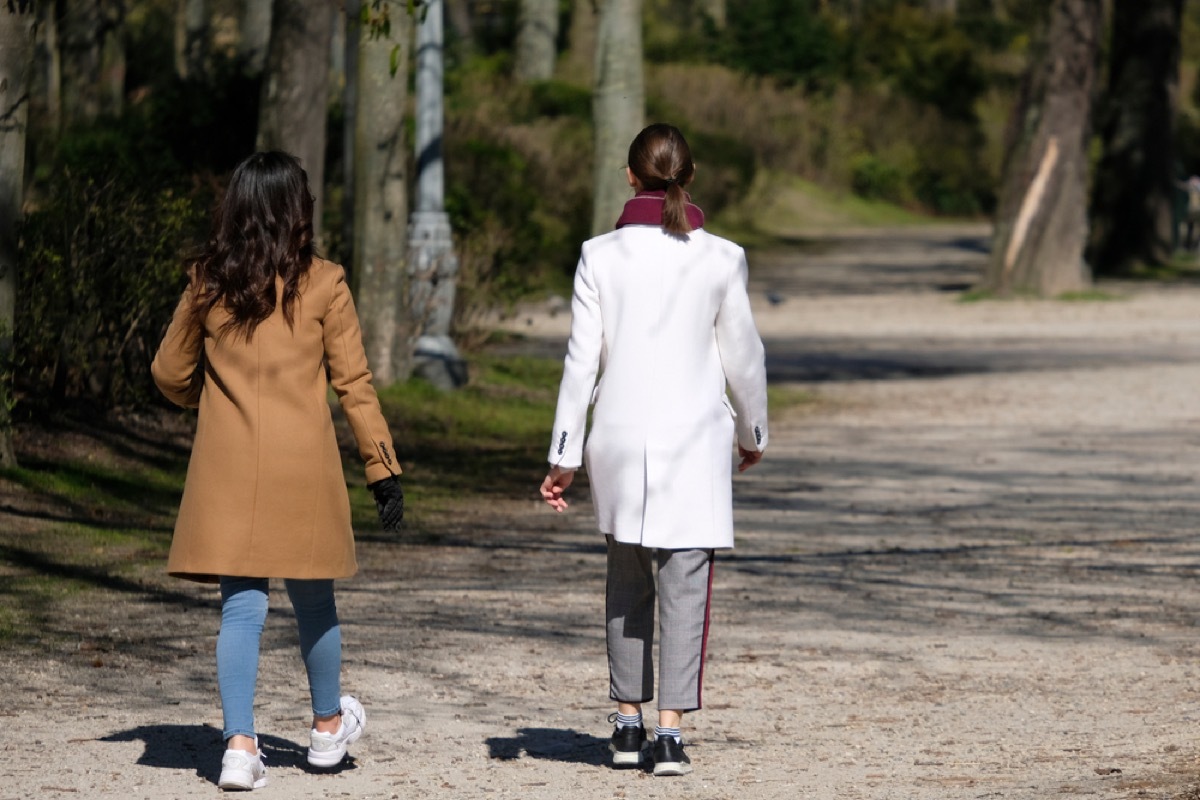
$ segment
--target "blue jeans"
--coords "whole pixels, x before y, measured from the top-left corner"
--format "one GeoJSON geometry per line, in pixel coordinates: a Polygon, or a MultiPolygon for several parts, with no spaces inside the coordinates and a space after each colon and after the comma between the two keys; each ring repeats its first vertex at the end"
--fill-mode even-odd
{"type": "MultiPolygon", "coordinates": [[[[224,720],[224,736],[226,740],[235,735],[255,736],[253,708],[258,666],[259,644],[268,608],[268,579],[221,576],[220,583],[222,602],[222,619],[217,644],[217,670],[224,720]]],[[[309,580],[287,579],[285,585],[296,616],[301,652],[307,673],[314,715],[323,717],[339,713],[340,705],[341,640],[332,580],[309,580]]]]}

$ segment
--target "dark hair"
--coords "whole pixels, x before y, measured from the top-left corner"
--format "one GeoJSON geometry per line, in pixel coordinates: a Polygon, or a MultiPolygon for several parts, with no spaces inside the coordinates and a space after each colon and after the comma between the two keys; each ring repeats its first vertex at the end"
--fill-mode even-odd
{"type": "Polygon", "coordinates": [[[643,129],[635,138],[629,148],[627,164],[644,189],[652,191],[666,191],[666,196],[663,208],[662,224],[667,233],[684,234],[692,230],[686,214],[687,197],[684,189],[694,177],[695,168],[689,147],[681,132],[674,126],[663,123],[655,123],[643,129]]]}
{"type": "Polygon", "coordinates": [[[276,306],[276,276],[283,278],[282,310],[289,327],[294,323],[293,315],[300,279],[309,268],[314,255],[313,200],[306,174],[297,158],[284,152],[261,152],[244,159],[235,169],[214,217],[211,236],[199,255],[187,261],[195,291],[192,309],[193,321],[200,325],[213,308],[222,305],[231,316],[221,329],[242,334],[249,340],[257,326],[272,314],[276,306]]]}

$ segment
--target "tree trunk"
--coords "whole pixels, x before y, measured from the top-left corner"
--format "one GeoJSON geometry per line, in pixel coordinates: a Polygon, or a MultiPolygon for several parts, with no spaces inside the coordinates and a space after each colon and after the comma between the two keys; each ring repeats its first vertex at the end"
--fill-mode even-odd
{"type": "Polygon", "coordinates": [[[928,6],[931,11],[936,14],[945,14],[951,16],[955,16],[957,12],[957,0],[928,0],[928,6]]]}
{"type": "Polygon", "coordinates": [[[110,4],[106,11],[106,24],[102,42],[101,60],[102,68],[100,79],[100,102],[102,114],[120,115],[123,110],[124,105],[127,62],[124,39],[122,35],[124,24],[124,8],[122,4],[110,4]]]}
{"type": "Polygon", "coordinates": [[[584,85],[591,85],[595,59],[599,5],[603,0],[571,0],[570,26],[568,32],[568,46],[565,56],[563,71],[566,78],[574,82],[584,85]]]}
{"type": "Polygon", "coordinates": [[[702,5],[702,11],[711,20],[715,27],[719,30],[724,28],[727,21],[726,4],[726,0],[703,0],[702,5]]]}
{"type": "Polygon", "coordinates": [[[340,4],[343,8],[334,8],[331,13],[330,67],[328,73],[328,101],[331,106],[341,103],[344,93],[346,78],[345,68],[346,64],[346,54],[348,49],[347,28],[347,15],[349,4],[346,0],[341,0],[340,4]]]}
{"type": "Polygon", "coordinates": [[[612,230],[626,200],[631,196],[624,168],[630,143],[643,127],[644,105],[641,22],[641,0],[604,0],[596,42],[595,74],[596,78],[593,99],[594,139],[594,199],[592,229],[593,236],[612,230]]]}
{"type": "Polygon", "coordinates": [[[18,223],[22,216],[27,126],[33,58],[34,29],[36,18],[31,1],[0,5],[0,467],[15,467],[16,463],[13,441],[12,419],[14,358],[13,347],[17,258],[18,254],[18,223]]]}
{"type": "Polygon", "coordinates": [[[558,0],[521,0],[520,4],[514,70],[516,77],[523,82],[547,80],[553,77],[557,57],[558,17],[558,0]]]}
{"type": "Polygon", "coordinates": [[[175,48],[176,73],[182,78],[199,79],[204,74],[208,48],[209,24],[206,0],[178,0],[176,15],[175,48]]]}
{"type": "Polygon", "coordinates": [[[454,47],[459,56],[465,56],[474,50],[474,37],[471,12],[471,0],[447,0],[446,7],[446,15],[448,24],[454,35],[454,47]]]}
{"type": "Polygon", "coordinates": [[[358,92],[355,156],[355,224],[353,249],[356,296],[369,364],[380,387],[404,380],[411,374],[410,333],[402,309],[407,308],[406,265],[408,211],[407,194],[407,166],[409,154],[405,142],[404,116],[407,103],[407,48],[410,23],[407,14],[399,13],[392,18],[391,40],[379,38],[372,41],[366,31],[359,33],[358,92]],[[391,52],[399,46],[396,75],[390,73],[391,52]]]}
{"type": "Polygon", "coordinates": [[[264,69],[270,40],[272,0],[245,0],[245,6],[241,22],[238,50],[238,54],[247,75],[260,76],[264,69]]]}
{"type": "Polygon", "coordinates": [[[322,238],[322,222],[327,114],[328,80],[332,32],[332,0],[275,0],[266,70],[264,75],[257,142],[258,150],[283,150],[298,157],[307,173],[314,198],[314,233],[319,243],[322,238]]]}
{"type": "Polygon", "coordinates": [[[1125,273],[1139,263],[1162,264],[1171,257],[1175,235],[1174,204],[1176,185],[1174,127],[1178,101],[1183,0],[1117,0],[1114,7],[1108,93],[1100,127],[1104,153],[1097,167],[1093,203],[1093,262],[1098,273],[1125,273]]]}
{"type": "Polygon", "coordinates": [[[103,104],[102,83],[96,79],[103,72],[103,46],[106,27],[103,0],[74,0],[60,5],[59,25],[58,29],[62,68],[61,83],[63,121],[65,125],[90,123],[101,113],[103,104]]]}
{"type": "Polygon", "coordinates": [[[1044,296],[1087,288],[1091,281],[1083,253],[1087,237],[1086,197],[1091,108],[1102,19],[1101,0],[1053,0],[1047,39],[1031,64],[1013,120],[1013,133],[1001,187],[991,256],[985,280],[987,287],[999,293],[1032,292],[1044,296]]]}
{"type": "Polygon", "coordinates": [[[355,166],[356,160],[356,129],[358,102],[358,69],[360,50],[361,27],[360,18],[361,0],[346,0],[345,21],[345,43],[344,60],[345,84],[342,95],[343,108],[342,149],[342,257],[353,283],[356,279],[353,273],[355,232],[356,202],[355,166]]]}
{"type": "Polygon", "coordinates": [[[62,59],[59,41],[59,13],[54,2],[37,3],[37,29],[40,35],[36,36],[34,56],[35,72],[32,79],[35,90],[35,97],[39,98],[39,110],[43,117],[44,128],[55,139],[62,128],[62,59]]]}

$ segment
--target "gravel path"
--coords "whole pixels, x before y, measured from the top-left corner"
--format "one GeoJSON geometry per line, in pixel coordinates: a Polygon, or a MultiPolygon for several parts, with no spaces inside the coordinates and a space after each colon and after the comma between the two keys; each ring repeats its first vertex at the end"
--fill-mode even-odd
{"type": "MultiPolygon", "coordinates": [[[[604,766],[607,704],[602,622],[603,552],[582,494],[566,516],[544,511],[533,498],[541,466],[530,464],[530,495],[493,502],[486,515],[447,519],[436,541],[398,546],[364,536],[361,575],[342,586],[347,689],[363,698],[371,718],[353,761],[336,774],[314,775],[303,770],[306,693],[282,593],[265,636],[258,714],[272,780],[263,797],[443,798],[1049,798],[1196,798],[1200,548],[1192,528],[1200,512],[1196,343],[1200,341],[1200,287],[1106,286],[1114,302],[960,302],[956,293],[979,273],[985,239],[978,228],[863,235],[763,257],[755,263],[754,297],[774,380],[813,388],[818,402],[774,421],[771,451],[760,467],[737,479],[738,549],[719,558],[704,711],[686,719],[695,774],[666,780],[604,766]]],[[[0,800],[33,797],[212,798],[221,748],[212,664],[216,622],[212,592],[164,581],[157,593],[112,592],[109,606],[78,608],[60,622],[79,646],[0,653],[12,690],[0,734],[0,800]]],[[[566,319],[531,313],[509,323],[560,352],[566,319]]]]}

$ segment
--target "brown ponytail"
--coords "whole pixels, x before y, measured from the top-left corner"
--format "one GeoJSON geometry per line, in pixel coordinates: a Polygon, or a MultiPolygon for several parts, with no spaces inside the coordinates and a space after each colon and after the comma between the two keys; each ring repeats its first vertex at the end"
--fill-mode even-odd
{"type": "Polygon", "coordinates": [[[687,198],[685,189],[694,176],[695,168],[688,145],[681,132],[673,126],[663,123],[655,123],[642,130],[630,145],[628,156],[628,166],[643,188],[650,191],[665,191],[666,195],[663,207],[662,226],[668,233],[685,234],[693,230],[686,214],[687,198]]]}

